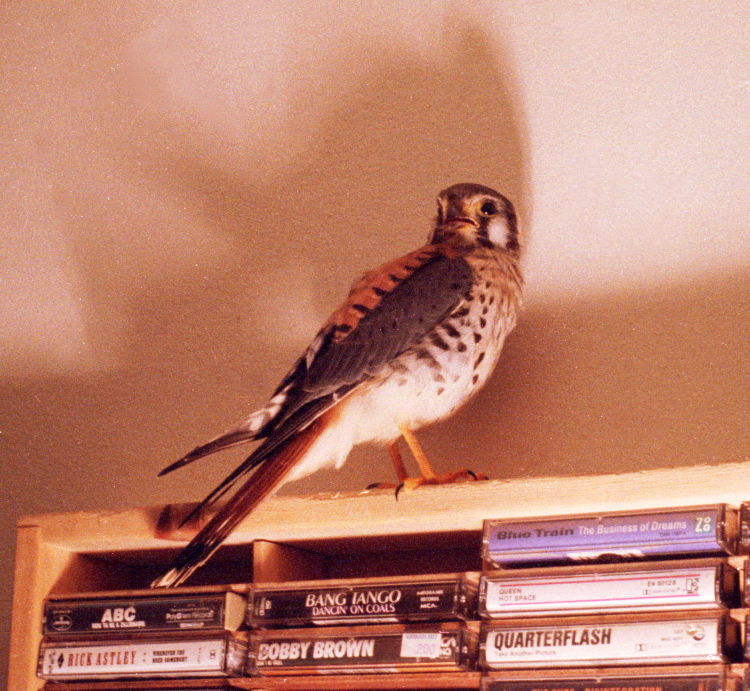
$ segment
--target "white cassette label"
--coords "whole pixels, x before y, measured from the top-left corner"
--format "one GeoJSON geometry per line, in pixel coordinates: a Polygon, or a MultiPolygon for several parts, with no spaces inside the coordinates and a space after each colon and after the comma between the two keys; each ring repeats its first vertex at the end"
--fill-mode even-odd
{"type": "Polygon", "coordinates": [[[485,658],[489,668],[503,668],[533,664],[542,666],[599,664],[610,664],[644,661],[653,663],[678,662],[716,662],[721,660],[718,619],[695,619],[697,620],[622,622],[601,625],[547,626],[537,628],[523,627],[487,631],[485,658]]]}
{"type": "Polygon", "coordinates": [[[62,678],[107,677],[147,673],[152,674],[181,674],[197,672],[208,673],[217,673],[223,670],[226,641],[222,640],[177,640],[162,642],[125,642],[108,644],[76,645],[69,644],[45,645],[40,654],[40,676],[51,679],[62,678]]]}
{"type": "Polygon", "coordinates": [[[664,570],[634,571],[622,573],[583,573],[567,576],[525,577],[514,579],[488,579],[486,585],[486,612],[491,616],[516,615],[520,613],[545,613],[561,611],[617,611],[621,609],[670,609],[705,608],[717,605],[716,594],[717,569],[712,566],[664,570]]]}
{"type": "Polygon", "coordinates": [[[400,654],[401,658],[420,658],[435,659],[440,657],[442,637],[440,633],[415,633],[404,633],[402,636],[400,654]]]}

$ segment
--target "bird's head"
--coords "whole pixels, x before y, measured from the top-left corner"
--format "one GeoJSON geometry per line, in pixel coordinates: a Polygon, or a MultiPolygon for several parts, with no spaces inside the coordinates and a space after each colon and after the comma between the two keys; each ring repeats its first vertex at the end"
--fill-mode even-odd
{"type": "Polygon", "coordinates": [[[437,215],[429,240],[432,244],[445,243],[458,247],[466,247],[483,246],[516,254],[520,251],[519,232],[516,214],[512,203],[502,195],[487,186],[471,183],[460,183],[451,186],[440,192],[437,198],[437,215]]]}

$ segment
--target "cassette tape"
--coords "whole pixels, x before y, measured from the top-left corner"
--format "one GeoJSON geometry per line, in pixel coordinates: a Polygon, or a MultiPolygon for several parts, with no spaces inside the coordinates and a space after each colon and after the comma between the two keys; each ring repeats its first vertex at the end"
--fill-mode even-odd
{"type": "Polygon", "coordinates": [[[737,511],[722,504],[715,505],[644,511],[550,517],[516,520],[500,519],[484,520],[482,554],[486,568],[499,568],[504,566],[558,563],[592,560],[611,560],[682,557],[689,556],[714,556],[737,553],[737,511]]]}
{"type": "Polygon", "coordinates": [[[42,634],[48,638],[86,635],[139,634],[167,633],[185,631],[235,631],[243,626],[247,600],[244,594],[227,589],[203,587],[163,590],[141,590],[86,593],[73,596],[51,596],[44,603],[42,626],[42,634]]]}
{"type": "Polygon", "coordinates": [[[490,673],[482,678],[480,687],[481,691],[740,691],[741,677],[735,674],[730,665],[679,665],[630,668],[617,667],[607,668],[508,671],[490,673]]]}
{"type": "Polygon", "coordinates": [[[478,603],[479,616],[486,619],[527,616],[550,616],[554,614],[615,613],[619,612],[700,610],[739,606],[739,580],[737,570],[721,559],[706,559],[662,562],[624,563],[526,569],[506,569],[481,575],[478,603]]]}
{"type": "Polygon", "coordinates": [[[750,501],[741,502],[739,509],[738,549],[741,554],[750,554],[750,501]]]}
{"type": "Polygon", "coordinates": [[[146,676],[161,677],[242,675],[245,670],[247,655],[246,641],[236,635],[224,633],[186,636],[81,639],[69,640],[43,639],[38,656],[37,676],[47,680],[106,679],[146,676]]]}
{"type": "Polygon", "coordinates": [[[248,607],[248,626],[255,628],[279,628],[283,627],[367,623],[383,623],[460,620],[466,620],[474,616],[479,574],[475,572],[394,578],[373,578],[308,581],[269,585],[259,584],[253,588],[248,607]]]}
{"type": "Polygon", "coordinates": [[[737,659],[740,651],[739,623],[724,613],[710,612],[625,615],[609,615],[491,623],[482,628],[479,658],[481,667],[487,671],[529,667],[645,665],[665,664],[727,663],[737,659]]]}
{"type": "Polygon", "coordinates": [[[477,633],[475,627],[455,622],[446,622],[438,624],[380,625],[283,630],[262,630],[253,635],[250,642],[249,668],[254,675],[346,674],[367,673],[449,672],[472,669],[476,657],[477,633]]]}

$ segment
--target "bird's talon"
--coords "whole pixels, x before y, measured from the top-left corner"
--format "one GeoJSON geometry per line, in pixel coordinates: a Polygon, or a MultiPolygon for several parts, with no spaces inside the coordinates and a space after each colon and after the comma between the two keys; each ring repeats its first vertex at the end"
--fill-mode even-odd
{"type": "Polygon", "coordinates": [[[385,482],[374,482],[367,485],[364,491],[368,491],[380,489],[395,489],[396,487],[395,483],[385,482]]]}
{"type": "Polygon", "coordinates": [[[406,477],[396,489],[396,499],[402,490],[412,491],[424,485],[440,485],[464,482],[469,481],[475,481],[488,480],[487,476],[482,473],[476,473],[468,469],[462,469],[457,471],[429,477],[406,477]]]}
{"type": "Polygon", "coordinates": [[[489,479],[487,475],[483,473],[479,472],[475,472],[467,468],[464,472],[474,481],[485,481],[489,479]]]}
{"type": "Polygon", "coordinates": [[[443,481],[447,483],[465,481],[481,481],[489,479],[484,473],[477,473],[469,469],[462,469],[445,475],[443,481]]]}

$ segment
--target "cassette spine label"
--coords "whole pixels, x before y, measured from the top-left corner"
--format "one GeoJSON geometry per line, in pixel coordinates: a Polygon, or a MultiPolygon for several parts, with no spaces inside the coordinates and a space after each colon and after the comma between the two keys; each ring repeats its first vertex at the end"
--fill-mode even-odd
{"type": "Polygon", "coordinates": [[[485,520],[484,533],[485,559],[493,564],[524,563],[592,559],[604,556],[637,557],[690,554],[716,554],[726,552],[729,546],[724,535],[725,505],[676,510],[527,520],[485,520]]]}
{"type": "Polygon", "coordinates": [[[305,624],[330,624],[350,622],[391,622],[463,618],[467,608],[467,593],[460,580],[440,581],[408,584],[367,586],[361,585],[323,588],[279,589],[262,589],[254,593],[248,612],[248,624],[252,626],[283,626],[305,624]]]}
{"type": "Polygon", "coordinates": [[[53,601],[45,602],[43,626],[43,634],[50,637],[63,635],[68,637],[72,634],[99,634],[182,631],[193,630],[220,630],[227,627],[226,613],[228,598],[245,599],[237,593],[225,593],[167,598],[159,597],[149,598],[53,601]]]}
{"type": "Polygon", "coordinates": [[[506,577],[483,576],[480,588],[480,610],[482,615],[489,618],[527,614],[549,614],[562,611],[580,612],[594,610],[601,612],[628,609],[673,609],[698,608],[707,609],[721,604],[722,570],[720,565],[618,572],[583,572],[570,575],[506,577]]]}
{"type": "Polygon", "coordinates": [[[462,633],[459,629],[450,631],[434,631],[379,633],[368,634],[364,632],[350,634],[314,635],[309,636],[299,631],[259,638],[251,643],[251,664],[255,675],[333,672],[395,671],[408,671],[413,668],[443,670],[457,670],[465,667],[467,663],[462,633]]]}
{"type": "Polygon", "coordinates": [[[682,662],[721,662],[725,660],[722,639],[722,617],[709,618],[652,620],[600,623],[578,623],[573,625],[504,627],[499,629],[488,628],[485,632],[483,651],[483,663],[486,669],[498,669],[529,666],[549,666],[601,664],[631,664],[641,662],[657,663],[682,662]]]}
{"type": "Polygon", "coordinates": [[[216,638],[198,639],[131,640],[100,642],[53,642],[45,641],[41,644],[38,665],[38,676],[49,680],[110,678],[138,676],[146,674],[154,676],[174,676],[200,674],[207,676],[241,674],[245,666],[246,646],[241,642],[225,636],[216,638]]]}

